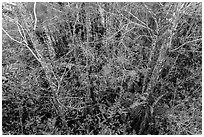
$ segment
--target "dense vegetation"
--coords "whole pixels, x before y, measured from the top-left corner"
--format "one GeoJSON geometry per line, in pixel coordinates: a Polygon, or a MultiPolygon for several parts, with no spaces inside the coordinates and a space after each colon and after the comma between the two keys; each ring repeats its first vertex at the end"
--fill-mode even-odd
{"type": "Polygon", "coordinates": [[[3,134],[118,134],[186,134],[202,134],[202,129],[202,35],[202,8],[201,3],[170,3],[166,2],[160,3],[107,3],[59,3],[3,3],[2,8],[2,111],[2,128],[3,134]]]}

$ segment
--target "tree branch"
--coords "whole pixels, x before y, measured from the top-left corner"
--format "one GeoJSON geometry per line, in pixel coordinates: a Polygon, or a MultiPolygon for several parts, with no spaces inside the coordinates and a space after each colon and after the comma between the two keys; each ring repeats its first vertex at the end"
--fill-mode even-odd
{"type": "Polygon", "coordinates": [[[34,8],[33,9],[35,21],[34,26],[34,30],[36,30],[37,22],[36,7],[36,2],[34,2],[34,8]]]}
{"type": "Polygon", "coordinates": [[[24,43],[17,40],[13,38],[10,34],[5,31],[3,27],[2,28],[3,32],[4,30],[4,34],[5,32],[7,36],[14,41],[20,44],[24,44],[24,43]]]}
{"type": "Polygon", "coordinates": [[[195,42],[201,40],[202,42],[202,38],[198,39],[197,39],[190,41],[189,41],[174,49],[170,50],[170,52],[173,52],[178,50],[185,45],[191,43],[191,42],[195,42]]]}

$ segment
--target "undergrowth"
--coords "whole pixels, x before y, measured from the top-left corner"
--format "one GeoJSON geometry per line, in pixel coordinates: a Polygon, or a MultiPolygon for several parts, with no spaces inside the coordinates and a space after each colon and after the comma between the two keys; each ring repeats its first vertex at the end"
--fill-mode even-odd
{"type": "Polygon", "coordinates": [[[135,134],[148,135],[188,135],[202,134],[202,89],[201,85],[202,71],[202,28],[201,3],[125,3],[119,2],[95,3],[71,3],[59,2],[57,3],[3,3],[2,16],[3,31],[2,42],[2,130],[5,135],[33,134],[38,135],[42,134],[47,135],[55,134],[62,135],[128,135],[135,134]]]}

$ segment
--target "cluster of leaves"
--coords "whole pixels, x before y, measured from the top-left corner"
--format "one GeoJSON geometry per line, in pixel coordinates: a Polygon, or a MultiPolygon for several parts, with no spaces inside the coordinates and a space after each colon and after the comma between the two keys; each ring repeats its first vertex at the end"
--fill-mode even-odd
{"type": "Polygon", "coordinates": [[[2,119],[3,134],[104,134],[201,134],[202,128],[202,101],[201,77],[202,59],[202,34],[201,3],[96,3],[3,3],[3,42],[2,49],[3,59],[2,64],[3,68],[2,119]]]}

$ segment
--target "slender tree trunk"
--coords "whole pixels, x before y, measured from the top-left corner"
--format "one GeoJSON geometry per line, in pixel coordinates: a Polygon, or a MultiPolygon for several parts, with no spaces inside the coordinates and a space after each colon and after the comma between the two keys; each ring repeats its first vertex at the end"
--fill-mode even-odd
{"type": "MultiPolygon", "coordinates": [[[[50,62],[51,62],[50,58],[50,53],[49,48],[39,42],[37,38],[35,33],[37,29],[33,31],[29,25],[32,25],[31,20],[28,19],[23,16],[23,11],[24,7],[23,6],[19,4],[17,8],[18,9],[17,12],[19,22],[23,28],[20,28],[25,30],[27,31],[24,31],[25,36],[26,36],[24,40],[27,44],[28,47],[37,60],[38,60],[45,72],[47,80],[49,81],[49,84],[51,88],[51,91],[53,95],[52,103],[53,103],[56,109],[57,114],[59,115],[62,121],[63,127],[67,127],[66,121],[65,118],[65,109],[58,99],[59,98],[57,94],[57,89],[56,85],[59,86],[58,83],[57,79],[53,71],[53,68],[50,62]],[[58,84],[55,84],[56,83],[58,84]]],[[[43,28],[40,28],[40,30],[43,30],[43,28]]]]}

